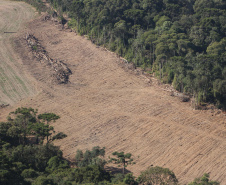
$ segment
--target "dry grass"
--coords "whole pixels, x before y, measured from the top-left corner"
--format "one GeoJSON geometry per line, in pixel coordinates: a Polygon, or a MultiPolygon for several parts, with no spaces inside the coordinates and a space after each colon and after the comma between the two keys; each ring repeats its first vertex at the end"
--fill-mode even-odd
{"type": "Polygon", "coordinates": [[[0,0],[0,46],[1,44],[0,51],[0,104],[13,104],[23,98],[33,95],[35,91],[30,82],[26,76],[23,71],[22,61],[18,57],[14,51],[12,47],[12,42],[15,37],[16,33],[23,27],[24,23],[34,17],[34,11],[31,7],[24,3],[20,2],[4,1],[0,0]],[[4,33],[6,32],[16,32],[14,33],[4,33]]]}

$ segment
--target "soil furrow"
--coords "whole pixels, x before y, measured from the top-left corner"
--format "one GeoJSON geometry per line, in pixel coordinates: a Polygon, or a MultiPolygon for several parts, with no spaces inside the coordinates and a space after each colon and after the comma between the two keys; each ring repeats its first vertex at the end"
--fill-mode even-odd
{"type": "MultiPolygon", "coordinates": [[[[69,137],[54,143],[59,145],[68,159],[73,159],[77,149],[90,149],[94,146],[106,147],[107,156],[116,151],[131,152],[135,159],[136,165],[127,167],[137,176],[143,170],[152,165],[156,165],[169,168],[174,171],[181,184],[190,182],[204,173],[210,173],[211,179],[226,183],[226,148],[226,116],[217,109],[201,111],[192,109],[189,102],[185,103],[180,102],[179,98],[170,96],[164,85],[159,84],[155,78],[148,79],[150,83],[146,82],[147,78],[138,71],[128,70],[125,64],[120,63],[120,59],[114,54],[94,45],[84,37],[79,36],[74,33],[59,30],[57,23],[49,21],[42,21],[44,18],[39,18],[29,24],[27,30],[18,35],[17,44],[17,51],[22,59],[27,74],[31,76],[32,82],[37,85],[38,93],[31,98],[20,101],[14,106],[30,106],[36,108],[41,112],[53,112],[60,115],[61,119],[52,124],[57,132],[65,132],[69,137]],[[68,64],[72,72],[69,83],[62,86],[50,82],[51,72],[32,57],[29,49],[23,39],[27,32],[34,35],[46,49],[50,57],[63,61],[68,64]]],[[[6,114],[15,107],[8,107],[0,118],[6,114]]]]}

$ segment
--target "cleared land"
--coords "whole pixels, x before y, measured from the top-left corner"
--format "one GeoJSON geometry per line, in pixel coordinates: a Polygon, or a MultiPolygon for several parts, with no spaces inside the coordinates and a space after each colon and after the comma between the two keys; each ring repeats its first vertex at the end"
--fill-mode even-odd
{"type": "Polygon", "coordinates": [[[20,101],[13,107],[8,107],[1,110],[0,119],[4,119],[8,112],[19,106],[30,106],[38,109],[42,112],[53,112],[60,115],[61,119],[53,124],[56,130],[65,132],[68,137],[54,144],[60,145],[66,158],[73,159],[77,149],[90,149],[94,146],[106,146],[107,156],[116,151],[131,152],[135,158],[136,165],[127,168],[137,175],[151,165],[156,165],[172,169],[182,184],[192,181],[196,177],[200,176],[204,173],[210,173],[211,179],[220,181],[224,185],[226,181],[226,115],[215,110],[201,111],[193,110],[189,103],[182,103],[178,98],[170,96],[169,92],[165,91],[165,86],[157,83],[155,79],[148,80],[144,75],[137,75],[132,71],[124,69],[116,55],[101,48],[97,47],[85,38],[68,31],[62,31],[57,23],[50,21],[43,21],[43,16],[29,24],[29,28],[15,40],[15,49],[19,53],[28,74],[36,85],[39,92],[31,98],[20,101]],[[52,74],[48,67],[34,59],[23,37],[27,31],[35,36],[46,49],[50,57],[54,59],[63,60],[71,70],[72,74],[69,79],[70,83],[61,85],[53,83],[52,74]]]}
{"type": "Polygon", "coordinates": [[[24,23],[31,19],[34,15],[34,10],[28,5],[24,3],[20,2],[4,1],[0,0],[0,60],[0,104],[13,104],[19,100],[34,94],[34,89],[28,79],[23,72],[22,62],[15,53],[12,47],[12,41],[18,31],[23,27],[24,23]]]}

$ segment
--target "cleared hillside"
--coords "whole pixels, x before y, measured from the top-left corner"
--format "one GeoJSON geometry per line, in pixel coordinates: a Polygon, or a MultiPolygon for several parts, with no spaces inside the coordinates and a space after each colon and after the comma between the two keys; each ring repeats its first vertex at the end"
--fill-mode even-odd
{"type": "Polygon", "coordinates": [[[210,174],[210,178],[225,183],[226,179],[226,115],[216,110],[200,111],[191,109],[190,103],[182,103],[178,98],[170,96],[169,92],[165,90],[165,86],[159,85],[155,79],[148,80],[145,76],[137,74],[133,71],[127,70],[116,55],[101,48],[97,47],[85,38],[68,31],[63,31],[57,23],[50,21],[44,21],[42,17],[28,24],[29,28],[18,36],[14,43],[16,51],[18,52],[28,75],[33,76],[29,79],[36,84],[39,93],[31,98],[22,100],[13,107],[1,109],[0,119],[4,119],[8,112],[19,106],[29,106],[39,109],[39,112],[54,112],[62,118],[53,124],[56,130],[65,132],[69,137],[55,143],[60,146],[66,158],[73,159],[77,149],[89,149],[97,145],[106,147],[107,156],[116,151],[131,152],[135,158],[136,164],[127,168],[137,175],[151,165],[156,165],[172,169],[181,183],[187,183],[206,172],[210,174]],[[35,59],[24,38],[27,32],[34,34],[48,53],[51,58],[64,61],[73,72],[69,79],[70,83],[61,85],[54,83],[52,72],[49,67],[35,59]]]}
{"type": "Polygon", "coordinates": [[[30,6],[22,2],[4,1],[0,0],[0,60],[0,104],[13,104],[21,99],[34,94],[35,90],[33,86],[26,75],[24,74],[23,69],[22,62],[15,53],[12,47],[12,42],[15,36],[19,30],[23,28],[23,27],[26,22],[34,17],[35,13],[34,9],[30,6]]]}

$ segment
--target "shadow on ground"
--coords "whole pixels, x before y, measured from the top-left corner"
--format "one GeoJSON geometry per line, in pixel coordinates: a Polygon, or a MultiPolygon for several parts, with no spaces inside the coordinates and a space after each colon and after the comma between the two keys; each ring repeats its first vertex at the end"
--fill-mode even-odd
{"type": "MultiPolygon", "coordinates": [[[[115,167],[111,167],[107,166],[106,168],[105,166],[105,170],[109,172],[111,172],[112,175],[119,173],[122,173],[123,171],[122,167],[117,168],[115,167]]],[[[125,174],[132,173],[132,172],[126,169],[125,170],[125,174]]]]}

